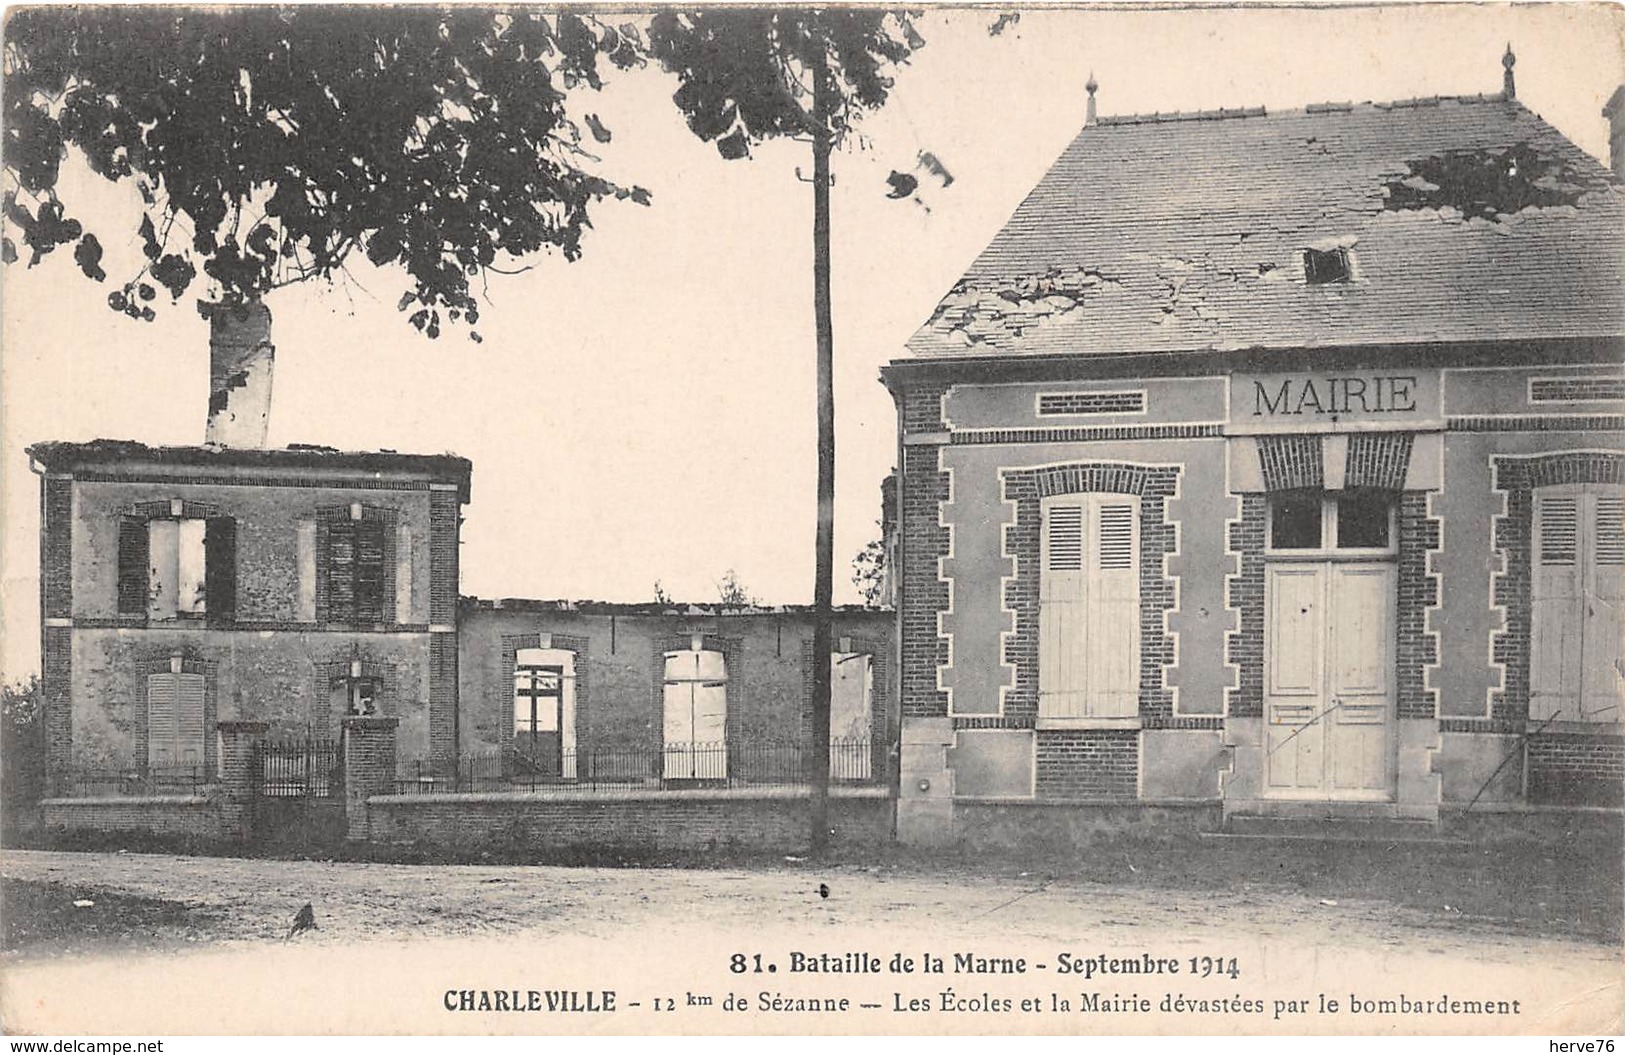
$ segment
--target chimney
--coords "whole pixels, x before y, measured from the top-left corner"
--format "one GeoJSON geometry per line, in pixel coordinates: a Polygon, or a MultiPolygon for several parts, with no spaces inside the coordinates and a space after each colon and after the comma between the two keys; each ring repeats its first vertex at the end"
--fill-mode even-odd
{"type": "Polygon", "coordinates": [[[270,340],[271,313],[259,300],[236,306],[213,306],[206,311],[210,324],[210,394],[205,443],[227,447],[264,448],[267,436],[274,350],[270,340]]]}
{"type": "Polygon", "coordinates": [[[1625,84],[1616,89],[1603,109],[1602,114],[1609,122],[1609,166],[1616,176],[1625,175],[1625,84]]]}
{"type": "Polygon", "coordinates": [[[1510,101],[1516,99],[1515,80],[1513,69],[1517,61],[1509,41],[1502,59],[1502,64],[1504,69],[1503,84],[1503,93],[1504,99],[1510,101]]]}
{"type": "Polygon", "coordinates": [[[1092,126],[1097,123],[1096,101],[1095,97],[1098,85],[1092,70],[1085,87],[1088,94],[1085,127],[1092,126]]]}

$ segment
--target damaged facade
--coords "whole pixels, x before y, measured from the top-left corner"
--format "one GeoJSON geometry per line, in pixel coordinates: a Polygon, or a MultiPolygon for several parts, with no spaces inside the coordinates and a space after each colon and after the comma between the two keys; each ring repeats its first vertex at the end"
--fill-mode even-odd
{"type": "MultiPolygon", "coordinates": [[[[796,845],[804,835],[814,657],[811,609],[458,599],[460,509],[469,501],[471,466],[465,458],[309,448],[151,447],[132,442],[40,443],[28,450],[42,487],[42,685],[47,742],[45,819],[55,828],[140,829],[215,839],[286,838],[288,829],[365,839],[456,841],[510,838],[518,825],[535,844],[796,845]]],[[[827,774],[838,802],[832,823],[844,838],[888,838],[896,724],[894,624],[888,609],[838,608],[831,654],[832,742],[827,774]]]]}
{"type": "Polygon", "coordinates": [[[400,750],[413,756],[448,757],[455,753],[457,668],[456,618],[460,508],[469,498],[470,464],[464,458],[306,448],[148,447],[134,442],[41,443],[28,450],[42,487],[42,672],[50,785],[65,792],[77,774],[134,774],[148,787],[203,785],[220,767],[219,724],[262,721],[279,735],[336,739],[346,716],[385,714],[398,719],[400,750]]]}
{"type": "Polygon", "coordinates": [[[1625,202],[1618,179],[1513,98],[1503,95],[1092,119],[883,375],[901,413],[900,663],[902,708],[899,838],[924,842],[1082,819],[1116,807],[1212,823],[1239,815],[1439,821],[1466,810],[1620,804],[1625,781],[1619,608],[1625,563],[1625,202]]]}

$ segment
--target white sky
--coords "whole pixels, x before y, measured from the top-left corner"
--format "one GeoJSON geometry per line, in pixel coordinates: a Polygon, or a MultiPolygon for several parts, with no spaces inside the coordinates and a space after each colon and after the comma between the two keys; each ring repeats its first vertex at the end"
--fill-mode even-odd
{"type": "MultiPolygon", "coordinates": [[[[463,537],[462,592],[472,595],[650,601],[657,578],[677,600],[712,601],[728,568],[764,603],[811,601],[814,462],[810,191],[794,170],[810,166],[804,145],[768,144],[749,162],[725,162],[688,132],[668,98],[675,82],[652,69],[617,75],[603,94],[582,99],[615,133],[602,153],[606,175],[651,189],[653,207],[601,203],[578,263],[543,257],[529,273],[491,278],[476,345],[458,327],[428,342],[394,310],[405,276],[356,263],[339,285],[291,287],[270,296],[277,356],[270,442],[467,455],[475,468],[463,537]]],[[[1596,157],[1607,157],[1602,103],[1625,78],[1625,19],[1607,6],[1491,7],[1461,4],[1419,8],[1027,12],[1014,29],[990,38],[991,11],[930,11],[920,23],[928,45],[899,76],[892,104],[865,122],[863,140],[836,157],[833,202],[838,484],[835,599],[850,602],[849,559],[876,531],[880,482],[894,464],[895,412],[877,376],[1081,126],[1088,74],[1095,72],[1100,114],[1369,100],[1500,91],[1502,48],[1514,44],[1520,99],[1596,157]],[[921,205],[885,198],[888,171],[911,168],[918,150],[934,151],[956,179],[921,205]]],[[[207,401],[207,326],[184,301],[145,325],[111,313],[104,300],[139,252],[112,239],[133,225],[94,224],[108,250],[106,286],[83,280],[65,249],[33,269],[3,269],[3,674],[10,679],[37,668],[37,486],[22,449],[37,440],[135,439],[159,445],[201,442],[207,401]]],[[[86,219],[129,208],[133,191],[88,178],[67,198],[86,219]]]]}

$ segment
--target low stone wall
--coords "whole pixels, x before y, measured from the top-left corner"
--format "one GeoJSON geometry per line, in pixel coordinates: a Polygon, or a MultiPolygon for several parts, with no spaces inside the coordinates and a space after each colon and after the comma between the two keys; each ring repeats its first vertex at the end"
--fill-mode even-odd
{"type": "Polygon", "coordinates": [[[1115,803],[1070,802],[1050,800],[956,799],[953,806],[952,841],[965,848],[980,851],[1062,852],[1104,839],[1126,837],[1141,839],[1194,837],[1199,832],[1221,830],[1223,819],[1220,802],[1159,804],[1134,801],[1115,803]]]}
{"type": "Polygon", "coordinates": [[[191,837],[209,840],[240,840],[246,838],[251,813],[244,805],[224,798],[205,795],[79,798],[46,799],[40,804],[46,830],[62,833],[90,832],[101,833],[126,832],[191,837]]]}
{"type": "MultiPolygon", "coordinates": [[[[426,843],[455,848],[502,844],[555,848],[725,849],[788,852],[804,848],[808,842],[807,789],[781,788],[600,793],[562,791],[372,796],[367,803],[368,839],[375,843],[426,843]]],[[[831,789],[829,812],[833,847],[879,846],[891,843],[892,802],[886,789],[831,789]]]]}

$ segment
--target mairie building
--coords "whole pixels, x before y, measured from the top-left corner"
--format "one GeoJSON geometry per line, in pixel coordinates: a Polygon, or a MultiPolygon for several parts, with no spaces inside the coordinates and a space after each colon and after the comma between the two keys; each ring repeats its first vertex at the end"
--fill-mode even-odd
{"type": "MultiPolygon", "coordinates": [[[[1624,766],[1620,601],[1625,561],[1625,199],[1617,176],[1516,100],[1510,52],[1500,94],[1096,118],[1092,80],[1086,124],[883,374],[899,408],[901,762],[898,837],[926,843],[1136,811],[1215,822],[1255,817],[1437,822],[1461,813],[1620,804],[1624,766]]],[[[1609,108],[1619,171],[1619,96],[1609,108]]]]}

